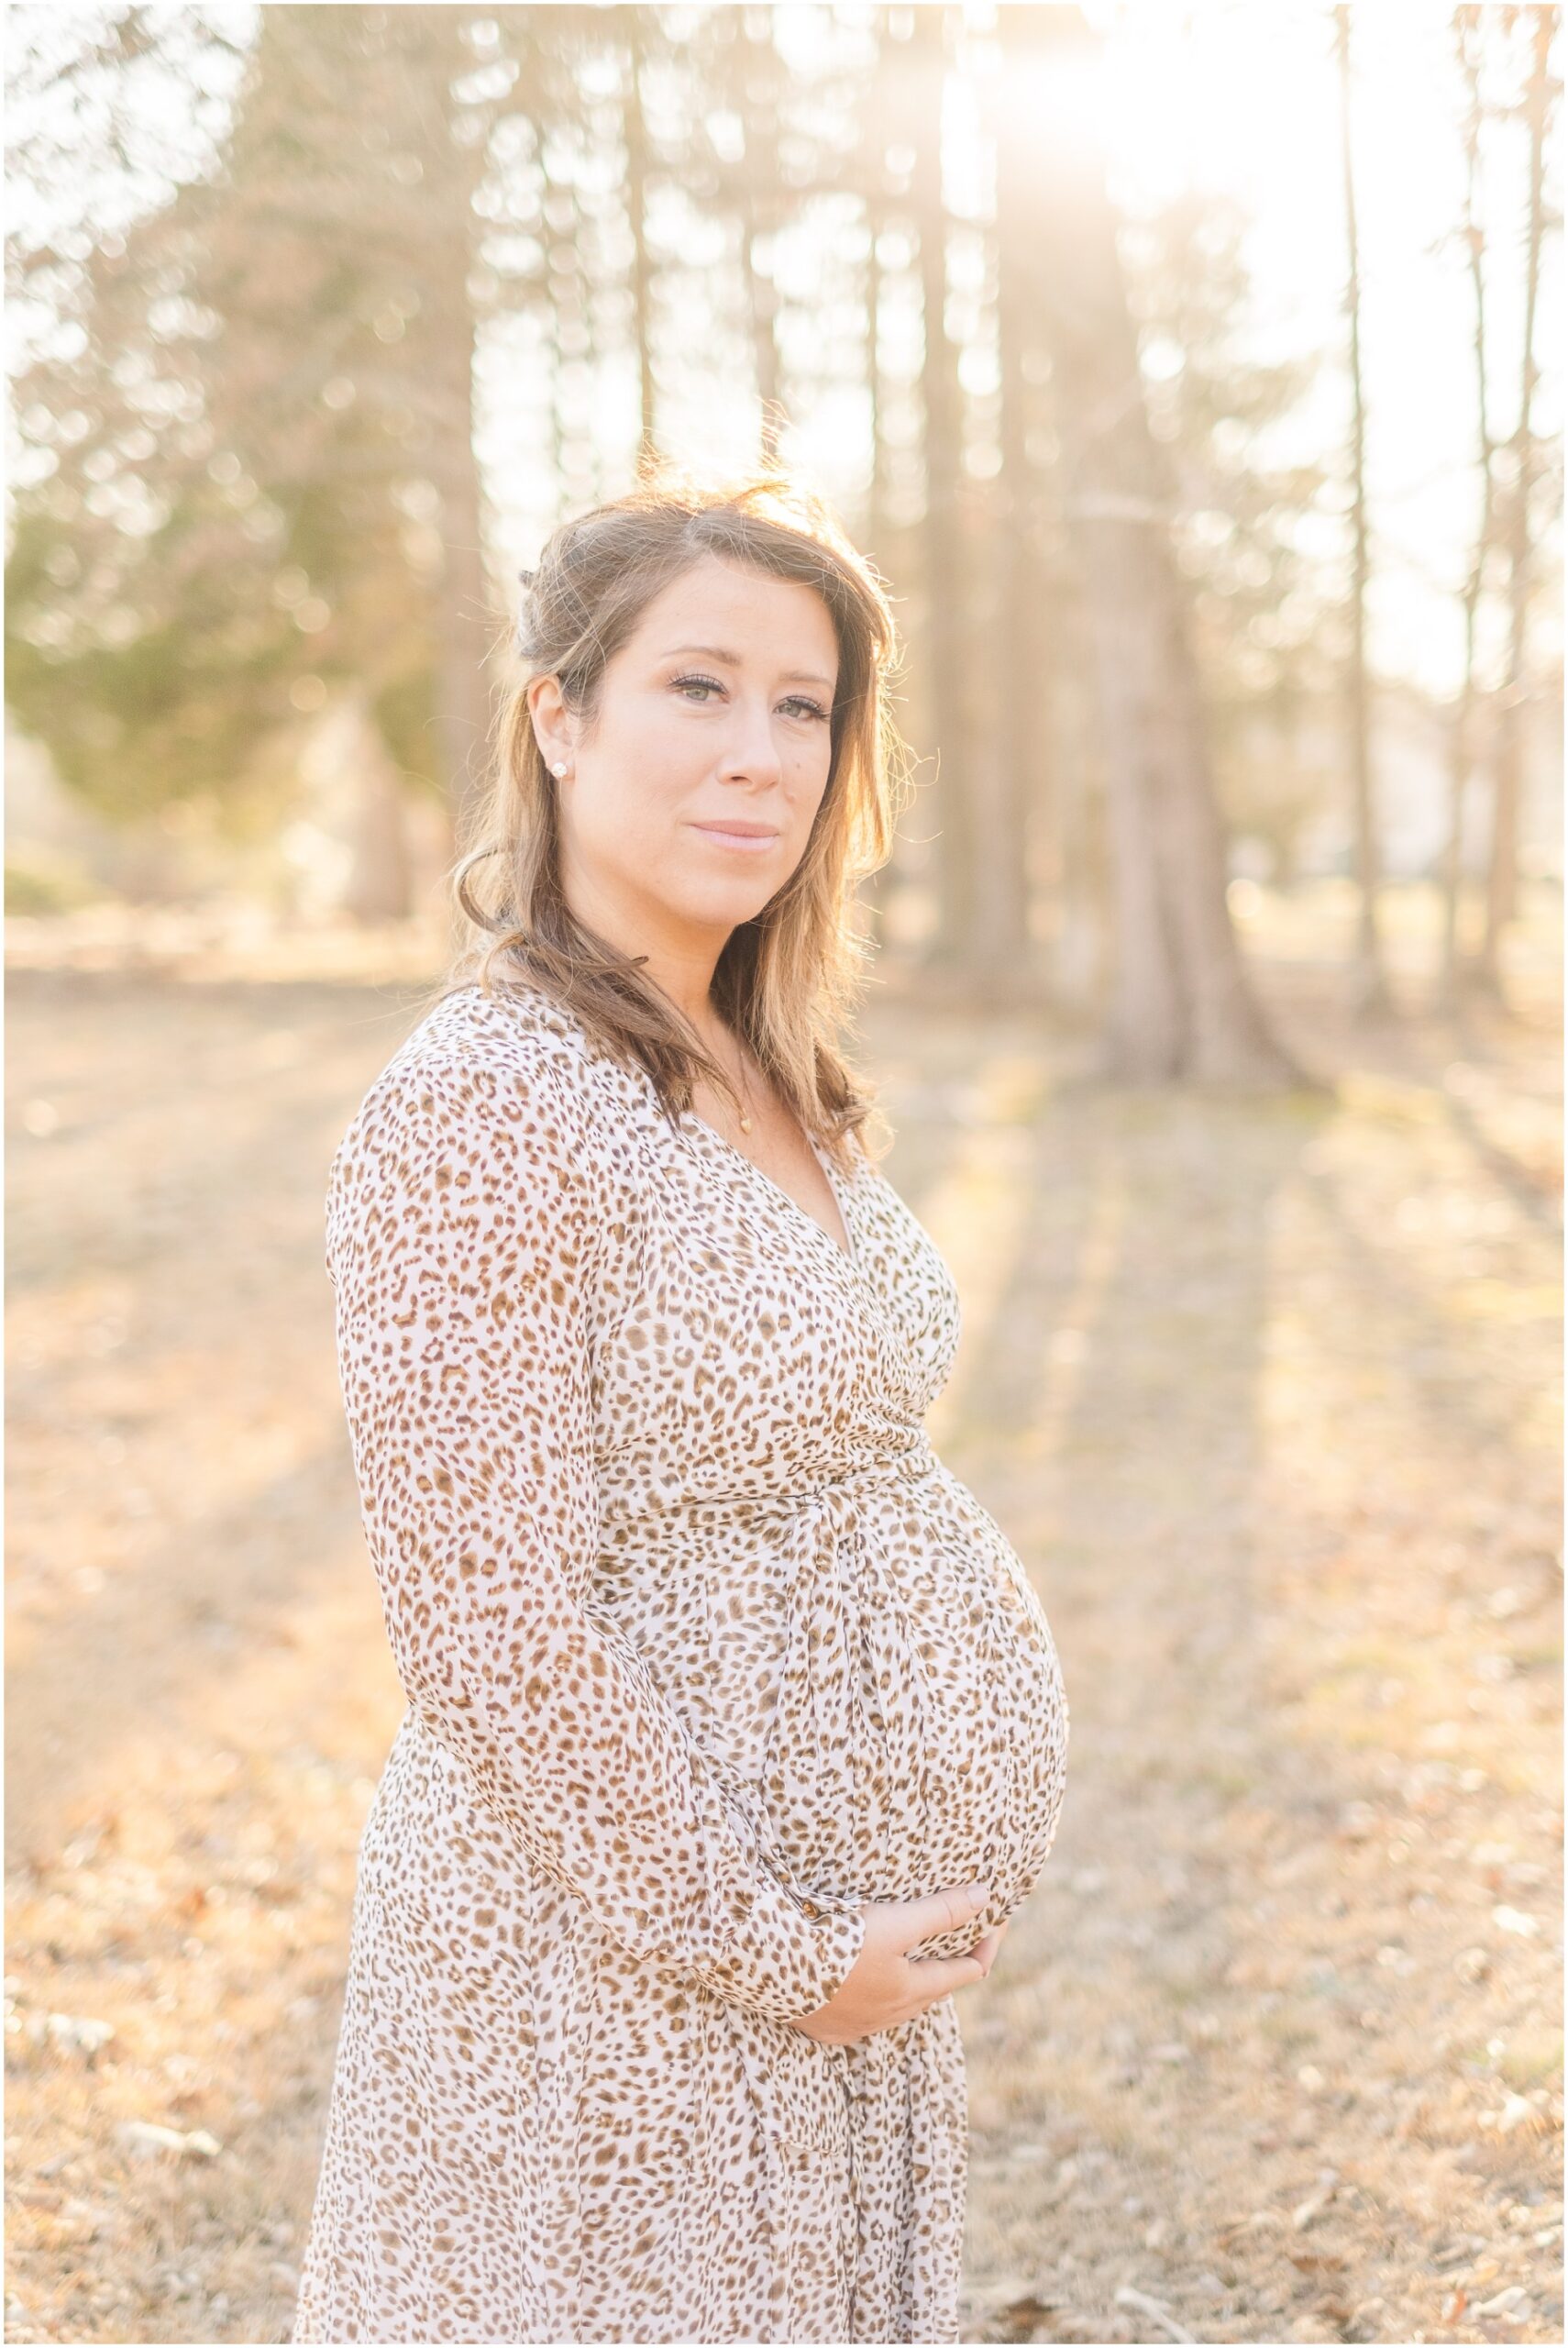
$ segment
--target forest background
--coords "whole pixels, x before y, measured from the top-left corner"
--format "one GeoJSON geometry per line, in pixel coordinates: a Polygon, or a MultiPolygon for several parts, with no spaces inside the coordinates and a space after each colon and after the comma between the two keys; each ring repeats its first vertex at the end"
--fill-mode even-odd
{"type": "Polygon", "coordinates": [[[932,1432],[1036,1577],[1063,1651],[1074,1716],[1073,1786],[1049,1877],[966,2008],[974,2135],[968,2337],[1252,2339],[1561,2338],[1561,12],[1555,7],[1324,6],[13,6],[7,16],[9,436],[6,608],[8,1356],[8,2329],[13,2339],[280,2339],[285,2334],[347,1960],[353,1855],[399,1703],[362,1553],[319,1259],[326,1164],[358,1096],[413,1019],[451,935],[447,880],[506,681],[515,577],[559,519],[633,480],[653,453],[705,471],[778,456],[832,500],[888,583],[905,643],[897,714],[910,746],[895,851],[859,916],[875,951],[859,1053],[897,1129],[890,1172],[953,1261],[966,1301],[965,1349],[932,1432]]]}

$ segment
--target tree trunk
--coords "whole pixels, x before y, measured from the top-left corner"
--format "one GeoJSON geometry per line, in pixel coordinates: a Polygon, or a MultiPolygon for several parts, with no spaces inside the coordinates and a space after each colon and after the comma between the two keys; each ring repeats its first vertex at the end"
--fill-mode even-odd
{"type": "Polygon", "coordinates": [[[760,268],[756,248],[776,232],[782,214],[778,111],[780,62],[773,45],[770,16],[742,8],[727,69],[734,80],[724,94],[740,115],[744,127],[745,158],[731,177],[741,223],[741,260],[759,408],[758,444],[761,462],[776,461],[785,418],[777,322],[779,305],[770,249],[768,271],[760,268]]]}
{"type": "MultiPolygon", "coordinates": [[[[871,465],[864,546],[872,561],[886,576],[887,561],[884,495],[885,455],[879,356],[882,270],[878,251],[880,215],[874,194],[867,202],[867,245],[864,290],[864,312],[867,321],[866,373],[870,406],[871,465]]],[[[879,947],[885,938],[888,904],[894,880],[892,858],[860,885],[859,899],[865,910],[868,937],[879,947]]]]}
{"type": "MultiPolygon", "coordinates": [[[[442,499],[438,524],[446,558],[438,595],[439,649],[437,716],[455,848],[470,843],[489,770],[491,708],[487,673],[498,615],[484,551],[483,499],[475,450],[474,381],[475,318],[469,287],[478,235],[473,198],[483,162],[482,148],[455,138],[447,106],[435,108],[425,148],[426,178],[440,231],[429,283],[421,287],[422,316],[427,316],[423,355],[433,379],[439,426],[430,437],[425,464],[442,499]]],[[[434,52],[448,82],[469,62],[458,24],[433,16],[432,23],[447,37],[434,52]]]]}
{"type": "Polygon", "coordinates": [[[1493,821],[1485,935],[1480,958],[1480,975],[1490,991],[1500,991],[1499,958],[1502,931],[1517,912],[1518,834],[1522,776],[1524,709],[1529,696],[1527,640],[1533,569],[1531,496],[1534,471],[1532,406],[1538,374],[1535,343],[1543,221],[1543,162],[1550,99],[1551,49],[1557,12],[1547,6],[1525,11],[1534,27],[1533,56],[1524,106],[1529,130],[1529,200],[1521,386],[1508,506],[1509,622],[1507,672],[1499,700],[1495,760],[1493,821]]]}
{"type": "Polygon", "coordinates": [[[998,618],[991,633],[994,722],[988,748],[988,787],[978,814],[976,961],[992,993],[1028,990],[1032,957],[1030,919],[1033,864],[1032,829],[1033,772],[1043,723],[1043,677],[1035,623],[1043,588],[1029,531],[1031,488],[1027,442],[1029,392],[1024,365],[1030,312],[1027,266],[1020,253],[1030,195],[1016,114],[1007,109],[997,125],[997,293],[1000,390],[1000,469],[991,493],[994,518],[993,586],[998,618]]]}
{"type": "Polygon", "coordinates": [[[1455,29],[1460,61],[1469,95],[1464,131],[1466,182],[1463,235],[1473,294],[1474,319],[1473,348],[1476,382],[1477,452],[1481,492],[1481,507],[1473,558],[1463,593],[1464,658],[1460,696],[1453,716],[1450,747],[1448,825],[1442,861],[1442,937],[1437,1007],[1451,1013],[1458,1007],[1462,985],[1461,910],[1463,902],[1465,814],[1473,771],[1477,689],[1476,668],[1478,615],[1494,529],[1494,445],[1489,424],[1486,365],[1486,314],[1480,182],[1483,104],[1481,90],[1481,11],[1473,6],[1457,11],[1455,29]]]}
{"type": "Polygon", "coordinates": [[[749,305],[759,409],[759,449],[763,460],[769,463],[777,458],[783,417],[780,401],[781,388],[777,334],[777,292],[770,276],[759,269],[755,253],[760,234],[753,205],[747,199],[743,236],[743,262],[749,305]]]}
{"type": "Polygon", "coordinates": [[[1098,788],[1106,751],[1098,686],[1093,675],[1092,635],[1080,594],[1064,592],[1055,581],[1049,614],[1055,621],[1054,774],[1050,805],[1055,905],[1050,965],[1051,991],[1059,1011],[1074,1022],[1094,1018],[1103,1002],[1111,929],[1114,869],[1106,853],[1105,819],[1110,795],[1098,788]]]}
{"type": "Polygon", "coordinates": [[[1081,87],[1099,61],[1099,46],[1076,6],[1009,8],[999,19],[1018,65],[1008,84],[1026,97],[1033,121],[1033,299],[1052,356],[1068,530],[1082,574],[1098,686],[1112,844],[1117,971],[1106,1039],[1107,1070],[1132,1080],[1195,1080],[1250,1083],[1298,1080],[1301,1073],[1268,1031],[1241,959],[1227,905],[1226,860],[1195,666],[1169,535],[1170,500],[1163,455],[1150,432],[1104,168],[1081,87]]]}
{"type": "Polygon", "coordinates": [[[1391,1007],[1383,966],[1377,922],[1381,861],[1373,796],[1365,655],[1365,610],[1369,564],[1364,468],[1365,421],[1361,359],[1358,229],[1351,134],[1350,11],[1342,4],[1334,11],[1342,101],[1342,153],[1348,259],[1346,298],[1352,395],[1353,574],[1350,604],[1351,640],[1347,673],[1348,727],[1353,781],[1356,878],[1359,894],[1358,928],[1352,991],[1357,1012],[1386,1012],[1391,1007]]]}
{"type": "Polygon", "coordinates": [[[638,367],[640,429],[637,470],[644,472],[657,453],[657,394],[652,349],[652,275],[647,232],[648,136],[643,104],[644,33],[636,7],[625,9],[628,45],[626,101],[624,115],[624,135],[626,156],[626,208],[633,240],[632,291],[633,327],[638,367]]]}
{"type": "Polygon", "coordinates": [[[367,925],[406,917],[411,911],[412,861],[403,782],[359,696],[359,728],[361,756],[354,780],[353,860],[344,904],[353,919],[367,925]]]}
{"type": "Polygon", "coordinates": [[[916,156],[914,192],[924,322],[923,388],[926,488],[925,551],[927,623],[925,650],[931,674],[933,727],[939,764],[934,789],[922,795],[934,839],[938,922],[932,959],[962,965],[972,952],[976,910],[975,861],[965,688],[967,579],[962,516],[962,398],[957,355],[945,329],[947,218],[943,195],[942,132],[948,10],[939,6],[916,12],[911,49],[920,105],[913,139],[916,156]]]}

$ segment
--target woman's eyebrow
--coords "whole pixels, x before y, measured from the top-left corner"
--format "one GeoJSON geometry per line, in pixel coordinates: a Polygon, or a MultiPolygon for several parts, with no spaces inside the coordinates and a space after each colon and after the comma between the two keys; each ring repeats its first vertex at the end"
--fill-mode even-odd
{"type": "MultiPolygon", "coordinates": [[[[687,644],[669,648],[658,657],[664,659],[680,656],[701,655],[730,666],[742,666],[741,656],[733,651],[709,645],[698,644],[687,644]]],[[[834,681],[818,672],[794,670],[782,673],[781,681],[816,683],[830,692],[835,689],[834,681]]]]}

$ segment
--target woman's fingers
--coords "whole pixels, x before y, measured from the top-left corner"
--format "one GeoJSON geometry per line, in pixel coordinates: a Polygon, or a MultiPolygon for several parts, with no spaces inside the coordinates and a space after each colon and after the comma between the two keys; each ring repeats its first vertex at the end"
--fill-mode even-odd
{"type": "Polygon", "coordinates": [[[973,1923],[991,1894],[988,1884],[981,1883],[972,1886],[949,1888],[899,1903],[902,1949],[913,1947],[924,1939],[973,1923]]]}
{"type": "Polygon", "coordinates": [[[988,1966],[977,1948],[977,1953],[959,1956],[916,1959],[908,1960],[916,1995],[926,2004],[933,2003],[963,1988],[984,1978],[988,1966]]]}
{"type": "Polygon", "coordinates": [[[932,1957],[908,1960],[911,1968],[918,1977],[919,1990],[928,2004],[988,1976],[1009,1924],[1005,1922],[982,1937],[971,1953],[951,1958],[932,1957]]]}
{"type": "Polygon", "coordinates": [[[1000,1942],[999,1929],[985,1935],[969,1954],[950,1957],[931,1957],[907,1960],[917,1977],[920,1992],[932,2001],[988,1976],[1000,1942]]]}

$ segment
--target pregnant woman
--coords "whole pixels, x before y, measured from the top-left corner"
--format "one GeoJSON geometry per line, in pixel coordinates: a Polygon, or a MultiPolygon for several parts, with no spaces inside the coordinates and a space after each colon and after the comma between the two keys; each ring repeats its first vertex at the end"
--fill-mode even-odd
{"type": "Polygon", "coordinates": [[[529,584],[489,843],[464,863],[460,902],[488,938],[370,1086],[333,1160],[327,1237],[343,1391],[370,1548],[407,1705],[361,1839],[345,2003],[294,2341],[956,2341],[967,2109],[955,1992],[981,1977],[1050,1852],[1062,1800],[1069,1716],[1050,1627],[1019,1559],[990,1516],[933,1455],[922,1422],[954,1360],[960,1309],[948,1267],[861,1139],[872,1103],[833,1041],[856,980],[849,892],[889,852],[891,615],[874,576],[818,502],[773,475],[722,493],[655,479],[558,530],[529,584]]]}

